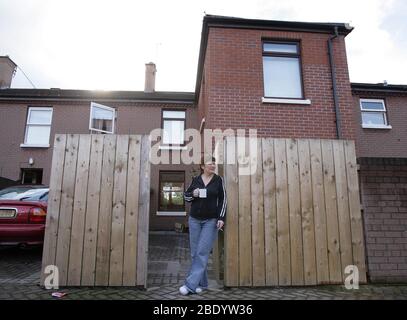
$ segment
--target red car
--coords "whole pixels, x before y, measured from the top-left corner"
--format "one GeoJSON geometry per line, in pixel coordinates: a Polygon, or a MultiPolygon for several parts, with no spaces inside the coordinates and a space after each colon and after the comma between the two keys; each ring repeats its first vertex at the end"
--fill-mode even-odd
{"type": "Polygon", "coordinates": [[[44,186],[32,186],[23,185],[6,188],[0,191],[0,245],[39,245],[43,244],[47,209],[47,205],[49,188],[44,186]]]}

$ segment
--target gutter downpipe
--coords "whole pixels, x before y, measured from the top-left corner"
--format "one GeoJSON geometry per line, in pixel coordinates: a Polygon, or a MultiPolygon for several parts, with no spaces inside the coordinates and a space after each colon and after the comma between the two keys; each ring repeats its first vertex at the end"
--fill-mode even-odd
{"type": "Polygon", "coordinates": [[[339,108],[337,91],[336,74],[335,65],[333,57],[333,55],[332,40],[333,40],[338,37],[338,27],[335,27],[334,32],[335,32],[334,36],[330,37],[328,41],[328,52],[330,64],[332,83],[335,112],[336,120],[336,128],[337,138],[340,139],[342,138],[341,125],[340,113],[339,108]]]}

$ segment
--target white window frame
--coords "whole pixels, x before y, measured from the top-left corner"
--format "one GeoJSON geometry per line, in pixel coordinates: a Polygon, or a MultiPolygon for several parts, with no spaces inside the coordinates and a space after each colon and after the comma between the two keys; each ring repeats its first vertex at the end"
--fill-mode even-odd
{"type": "Polygon", "coordinates": [[[186,122],[187,113],[186,110],[179,110],[173,109],[165,110],[167,109],[162,109],[161,115],[162,119],[162,138],[161,143],[159,147],[159,149],[164,150],[187,150],[186,142],[185,138],[186,122]],[[182,144],[164,144],[164,125],[165,121],[174,121],[183,122],[184,124],[183,140],[182,144]],[[183,112],[185,117],[181,118],[172,118],[164,117],[164,112],[183,112]]]}
{"type": "Polygon", "coordinates": [[[26,125],[24,139],[24,143],[19,145],[21,146],[19,147],[31,147],[42,148],[46,148],[50,147],[49,141],[51,133],[52,122],[53,112],[53,108],[51,107],[29,107],[26,121],[26,125]],[[50,127],[50,133],[48,139],[48,143],[44,144],[31,144],[27,143],[27,139],[28,129],[31,126],[46,127],[50,127]],[[29,123],[30,116],[32,111],[51,111],[51,116],[50,118],[51,120],[49,124],[33,124],[29,123]]]}
{"type": "Polygon", "coordinates": [[[262,43],[262,68],[263,76],[263,92],[262,103],[288,104],[300,104],[307,105],[312,104],[310,100],[305,98],[304,82],[303,78],[302,61],[302,56],[301,49],[299,41],[294,41],[286,40],[288,41],[272,40],[263,40],[262,43]],[[264,61],[264,57],[278,57],[296,59],[298,60],[299,68],[299,83],[301,91],[301,97],[280,97],[266,96],[265,68],[264,61]],[[267,44],[296,45],[296,53],[289,52],[279,51],[265,51],[264,47],[267,44]]]}
{"type": "Polygon", "coordinates": [[[116,109],[111,107],[106,106],[98,103],[92,102],[91,103],[90,107],[89,126],[89,130],[92,131],[101,132],[103,133],[114,134],[115,130],[116,114],[116,109]],[[94,107],[107,110],[113,112],[112,127],[112,131],[103,130],[92,128],[92,112],[94,107]]]}
{"type": "Polygon", "coordinates": [[[373,129],[389,129],[393,128],[388,124],[387,114],[387,111],[384,99],[370,99],[362,98],[364,99],[360,99],[360,106],[361,114],[362,128],[373,129]],[[380,125],[374,124],[364,124],[363,121],[363,115],[362,117],[363,112],[374,112],[379,113],[377,112],[383,113],[385,123],[380,125]],[[381,103],[383,107],[383,110],[379,110],[375,109],[375,110],[371,109],[367,109],[363,107],[363,102],[370,102],[381,103]]]}

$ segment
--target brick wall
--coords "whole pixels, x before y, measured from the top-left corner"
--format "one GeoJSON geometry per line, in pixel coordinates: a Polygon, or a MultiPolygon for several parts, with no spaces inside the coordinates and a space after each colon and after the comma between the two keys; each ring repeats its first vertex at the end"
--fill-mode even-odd
{"type": "MultiPolygon", "coordinates": [[[[208,43],[205,59],[205,91],[207,103],[199,102],[200,114],[205,114],[207,128],[257,128],[260,136],[284,137],[323,138],[336,138],[335,117],[327,43],[328,38],[332,35],[319,33],[292,32],[211,27],[209,30],[208,43]],[[262,103],[263,88],[262,38],[292,39],[300,41],[301,45],[302,68],[305,98],[312,101],[311,105],[279,104],[262,103]]],[[[355,139],[355,133],[352,108],[353,104],[350,87],[344,37],[340,35],[333,43],[337,77],[338,92],[344,139],[355,139]]]]}
{"type": "Polygon", "coordinates": [[[368,92],[354,92],[354,117],[356,126],[357,142],[356,140],[357,152],[357,157],[382,157],[407,158],[407,95],[386,93],[368,92]],[[384,99],[387,111],[386,114],[388,122],[392,129],[369,129],[361,127],[361,123],[360,98],[377,99],[384,99]]]}
{"type": "Polygon", "coordinates": [[[407,282],[407,159],[377,158],[362,158],[358,160],[360,167],[360,185],[365,231],[366,249],[369,277],[372,282],[407,282]]]}

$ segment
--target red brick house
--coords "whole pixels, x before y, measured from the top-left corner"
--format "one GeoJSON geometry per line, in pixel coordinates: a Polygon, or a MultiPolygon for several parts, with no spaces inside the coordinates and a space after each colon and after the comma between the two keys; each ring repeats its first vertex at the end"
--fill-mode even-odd
{"type": "MultiPolygon", "coordinates": [[[[245,19],[205,15],[203,24],[195,92],[155,92],[151,77],[156,74],[152,65],[147,64],[146,90],[129,92],[113,91],[104,93],[82,90],[38,89],[0,89],[0,143],[7,152],[0,155],[0,177],[21,183],[49,183],[53,137],[55,133],[83,133],[96,132],[125,134],[140,133],[147,134],[153,129],[172,125],[179,134],[167,138],[169,142],[183,144],[182,132],[187,128],[207,129],[256,129],[260,137],[343,139],[355,140],[360,167],[361,198],[364,211],[365,231],[370,280],[407,280],[406,187],[407,172],[406,125],[407,111],[405,107],[407,100],[407,90],[405,86],[362,84],[350,84],[344,38],[353,30],[348,25],[339,23],[312,23],[245,19]],[[33,121],[36,112],[43,114],[46,120],[39,125],[33,121]]],[[[170,186],[175,193],[183,189],[196,168],[183,165],[160,165],[152,167],[150,218],[151,229],[173,229],[174,221],[183,221],[187,207],[176,199],[170,204],[164,202],[165,187],[170,186]]]]}
{"type": "Polygon", "coordinates": [[[368,268],[371,281],[399,282],[407,280],[407,138],[407,129],[406,125],[407,117],[407,86],[403,85],[371,84],[352,83],[352,93],[354,102],[357,150],[358,163],[360,167],[359,174],[359,181],[361,189],[361,199],[364,221],[368,268]]]}

